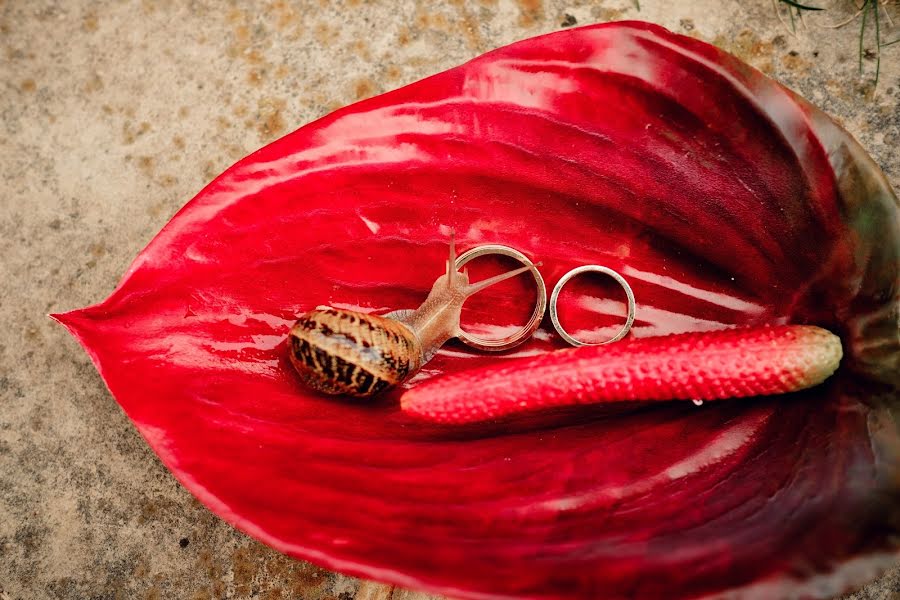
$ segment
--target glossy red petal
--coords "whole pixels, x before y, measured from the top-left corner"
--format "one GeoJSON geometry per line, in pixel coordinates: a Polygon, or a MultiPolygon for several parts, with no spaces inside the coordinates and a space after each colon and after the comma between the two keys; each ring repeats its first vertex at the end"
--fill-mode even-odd
{"type": "MultiPolygon", "coordinates": [[[[896,560],[900,530],[900,434],[898,430],[898,207],[887,182],[853,139],[808,104],[718,48],[634,21],[568,30],[504,47],[455,69],[335,112],[254,153],[221,175],[188,204],[141,253],[113,294],[99,305],[58,316],[86,347],[112,392],[165,464],[207,506],[234,525],[284,552],[351,573],[464,597],[693,598],[731,592],[751,597],[828,596],[865,581],[896,560]],[[638,303],[634,336],[717,329],[732,324],[815,323],[843,335],[846,355],[842,368],[824,386],[792,396],[695,406],[684,402],[606,419],[590,412],[550,429],[454,433],[413,423],[399,412],[396,393],[373,405],[317,397],[296,383],[282,344],[295,315],[321,304],[380,311],[418,306],[444,267],[448,227],[455,228],[461,249],[491,241],[514,246],[539,261],[549,286],[573,266],[594,262],[616,269],[631,281],[638,303]]],[[[619,297],[595,298],[583,286],[560,300],[571,331],[615,327],[624,310],[619,297]]],[[[467,327],[489,331],[511,326],[524,310],[514,295],[492,295],[467,306],[467,327]]],[[[501,360],[451,344],[427,366],[419,379],[501,360]]],[[[563,347],[546,328],[514,357],[563,347]]],[[[526,291],[521,277],[503,289],[526,291]]]]}

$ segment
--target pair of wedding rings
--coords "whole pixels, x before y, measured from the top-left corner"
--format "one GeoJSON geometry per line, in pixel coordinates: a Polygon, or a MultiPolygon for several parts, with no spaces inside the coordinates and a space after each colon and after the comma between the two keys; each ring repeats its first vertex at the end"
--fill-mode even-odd
{"type": "MultiPolygon", "coordinates": [[[[612,269],[598,265],[583,265],[570,270],[556,284],[550,296],[549,304],[550,318],[554,327],[561,337],[573,346],[599,345],[611,343],[623,339],[631,328],[635,317],[635,299],[631,287],[621,275],[612,269]],[[627,314],[625,323],[615,336],[602,342],[596,343],[584,342],[575,338],[564,329],[559,319],[557,307],[558,298],[563,287],[575,276],[589,272],[595,272],[610,276],[624,289],[627,299],[627,314]]],[[[456,260],[455,265],[457,270],[476,258],[487,255],[499,255],[511,257],[529,268],[537,287],[537,300],[533,313],[523,328],[509,336],[497,339],[489,339],[478,337],[463,331],[459,337],[462,342],[476,349],[488,351],[499,351],[511,349],[523,343],[533,335],[540,325],[548,304],[546,287],[543,278],[536,265],[524,254],[510,247],[498,244],[490,244],[473,248],[460,255],[456,260]]]]}

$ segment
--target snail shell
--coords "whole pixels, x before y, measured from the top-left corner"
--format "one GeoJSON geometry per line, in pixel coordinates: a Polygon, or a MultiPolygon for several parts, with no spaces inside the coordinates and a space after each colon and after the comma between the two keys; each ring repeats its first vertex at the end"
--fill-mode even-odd
{"type": "Polygon", "coordinates": [[[330,308],[322,310],[314,310],[302,315],[292,328],[289,335],[290,359],[303,382],[311,388],[330,394],[342,394],[359,397],[368,397],[401,383],[417,371],[422,364],[423,350],[416,334],[400,321],[380,316],[339,309],[330,308]]]}

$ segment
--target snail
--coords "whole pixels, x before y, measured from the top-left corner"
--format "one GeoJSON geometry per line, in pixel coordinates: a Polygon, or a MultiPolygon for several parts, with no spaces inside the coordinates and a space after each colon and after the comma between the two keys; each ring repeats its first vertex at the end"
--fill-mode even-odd
{"type": "Polygon", "coordinates": [[[399,310],[379,315],[329,307],[321,307],[301,315],[291,329],[289,335],[289,357],[300,378],[308,387],[327,394],[339,394],[357,397],[371,397],[408,380],[434,356],[442,345],[452,338],[458,337],[471,346],[486,350],[505,350],[521,343],[531,335],[540,323],[546,304],[546,291],[536,265],[518,251],[499,245],[484,246],[470,250],[457,259],[454,240],[452,236],[446,273],[437,279],[423,304],[416,310],[399,310]],[[531,320],[518,334],[499,340],[481,340],[463,332],[460,326],[461,310],[465,300],[477,292],[530,270],[538,285],[538,302],[531,320]],[[511,256],[524,263],[523,267],[471,284],[467,272],[458,270],[466,261],[481,255],[494,253],[511,256]]]}

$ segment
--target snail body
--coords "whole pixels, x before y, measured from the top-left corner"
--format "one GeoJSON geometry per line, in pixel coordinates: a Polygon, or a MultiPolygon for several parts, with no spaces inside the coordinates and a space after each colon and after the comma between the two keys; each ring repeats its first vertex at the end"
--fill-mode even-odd
{"type": "Polygon", "coordinates": [[[494,284],[535,268],[529,265],[470,285],[466,271],[459,272],[456,267],[455,245],[451,239],[447,272],[436,281],[424,303],[417,310],[405,310],[379,315],[326,307],[307,312],[300,316],[289,332],[289,357],[301,379],[308,387],[327,394],[339,394],[357,397],[370,397],[406,381],[434,356],[440,347],[450,339],[461,334],[460,317],[463,304],[468,297],[494,284]]]}

